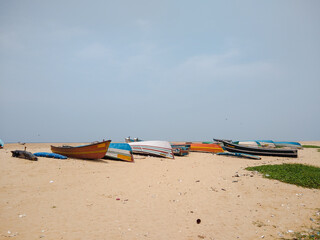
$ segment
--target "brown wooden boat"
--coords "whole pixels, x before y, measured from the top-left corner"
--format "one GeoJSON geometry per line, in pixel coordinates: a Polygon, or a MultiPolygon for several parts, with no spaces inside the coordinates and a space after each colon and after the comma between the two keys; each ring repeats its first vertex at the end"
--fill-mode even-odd
{"type": "Polygon", "coordinates": [[[71,158],[86,159],[100,159],[104,157],[105,156],[110,144],[111,140],[106,140],[108,141],[105,141],[94,143],[87,145],[75,146],[77,147],[69,146],[63,146],[59,147],[53,146],[51,144],[51,151],[54,153],[60,154],[71,158]]]}

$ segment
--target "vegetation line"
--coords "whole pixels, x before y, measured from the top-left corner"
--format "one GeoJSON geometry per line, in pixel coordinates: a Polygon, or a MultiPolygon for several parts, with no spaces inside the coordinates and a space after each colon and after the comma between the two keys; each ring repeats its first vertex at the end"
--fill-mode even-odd
{"type": "Polygon", "coordinates": [[[275,179],[283,182],[300,186],[307,188],[311,188],[320,189],[320,168],[314,166],[299,164],[283,164],[281,165],[267,165],[251,167],[247,167],[246,170],[253,171],[257,171],[263,174],[264,177],[271,179],[275,179]]]}
{"type": "Polygon", "coordinates": [[[320,146],[312,145],[302,145],[303,148],[320,148],[320,146]]]}

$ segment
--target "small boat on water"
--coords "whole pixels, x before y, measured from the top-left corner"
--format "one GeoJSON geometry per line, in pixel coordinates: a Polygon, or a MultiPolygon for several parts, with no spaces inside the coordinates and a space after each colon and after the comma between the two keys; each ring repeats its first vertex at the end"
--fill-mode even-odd
{"type": "Polygon", "coordinates": [[[169,158],[174,158],[174,155],[170,143],[166,141],[140,141],[136,142],[133,142],[129,143],[132,149],[133,153],[148,155],[159,156],[169,158]]]}
{"type": "Polygon", "coordinates": [[[191,143],[190,146],[190,151],[199,152],[204,152],[213,153],[224,152],[223,148],[218,144],[214,143],[191,143]]]}
{"type": "Polygon", "coordinates": [[[273,148],[253,147],[248,147],[224,141],[224,140],[215,139],[213,140],[221,142],[224,146],[224,149],[230,152],[234,152],[241,153],[256,155],[266,156],[270,156],[289,157],[297,157],[297,150],[295,149],[283,149],[273,148]]]}
{"type": "Polygon", "coordinates": [[[132,150],[131,146],[127,143],[110,143],[108,150],[106,154],[103,158],[106,159],[121,160],[130,162],[134,162],[133,153],[132,155],[132,150]]]}
{"type": "Polygon", "coordinates": [[[59,146],[59,147],[51,145],[51,151],[54,153],[60,154],[71,158],[86,159],[92,159],[90,160],[96,159],[100,159],[104,157],[105,156],[111,141],[112,140],[108,140],[106,141],[98,142],[86,145],[76,146],[77,147],[69,146],[59,146]]]}
{"type": "Polygon", "coordinates": [[[171,144],[172,150],[174,154],[174,155],[181,156],[185,156],[189,154],[190,149],[190,145],[188,144],[171,144]]]}

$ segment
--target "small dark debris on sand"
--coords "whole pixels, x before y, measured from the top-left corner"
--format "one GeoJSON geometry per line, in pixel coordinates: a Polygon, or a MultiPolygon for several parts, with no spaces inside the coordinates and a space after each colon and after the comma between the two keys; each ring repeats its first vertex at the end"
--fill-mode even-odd
{"type": "Polygon", "coordinates": [[[19,150],[10,151],[12,152],[12,157],[14,157],[26,159],[34,161],[37,161],[38,159],[37,157],[30,152],[19,150]]]}

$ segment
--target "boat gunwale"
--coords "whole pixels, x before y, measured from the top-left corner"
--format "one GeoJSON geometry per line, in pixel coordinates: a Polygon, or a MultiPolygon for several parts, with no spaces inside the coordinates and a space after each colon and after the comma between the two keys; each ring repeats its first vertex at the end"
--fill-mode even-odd
{"type": "Polygon", "coordinates": [[[81,148],[90,147],[100,144],[109,142],[110,144],[112,140],[104,140],[106,141],[96,142],[98,143],[93,143],[85,145],[75,146],[56,146],[51,145],[49,146],[57,148],[62,149],[68,149],[81,148]]]}
{"type": "Polygon", "coordinates": [[[74,147],[70,146],[66,147],[56,146],[51,145],[51,151],[54,153],[60,154],[71,158],[86,159],[94,160],[95,159],[101,159],[106,153],[109,147],[111,140],[105,140],[103,141],[94,143],[87,145],[76,146],[74,147]],[[104,145],[100,147],[99,146],[99,145],[104,145]]]}

